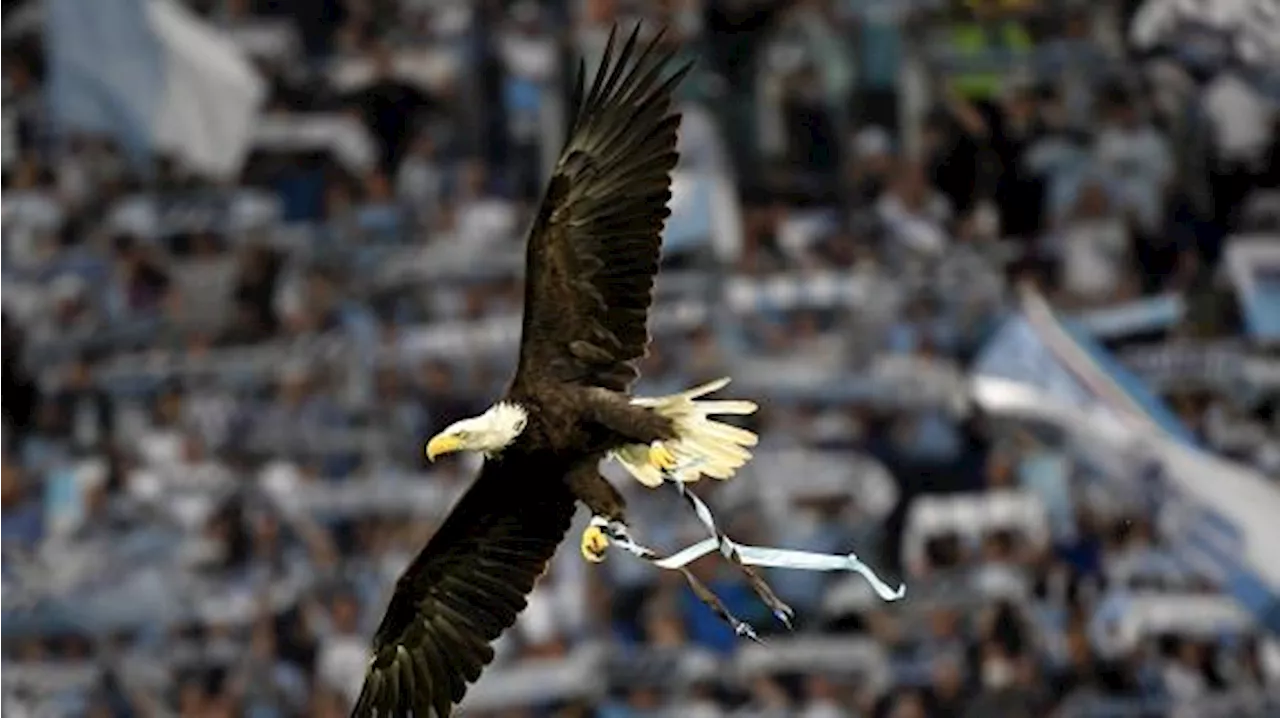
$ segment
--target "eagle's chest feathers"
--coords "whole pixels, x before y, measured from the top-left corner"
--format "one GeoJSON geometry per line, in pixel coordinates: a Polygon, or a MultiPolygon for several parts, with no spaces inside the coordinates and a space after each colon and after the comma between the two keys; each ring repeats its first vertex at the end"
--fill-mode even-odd
{"type": "Polygon", "coordinates": [[[570,405],[564,398],[552,396],[545,399],[538,397],[521,402],[521,406],[525,408],[529,416],[529,423],[522,437],[522,444],[532,450],[550,451],[556,453],[564,451],[580,452],[584,447],[593,443],[590,428],[582,423],[581,409],[570,405]]]}

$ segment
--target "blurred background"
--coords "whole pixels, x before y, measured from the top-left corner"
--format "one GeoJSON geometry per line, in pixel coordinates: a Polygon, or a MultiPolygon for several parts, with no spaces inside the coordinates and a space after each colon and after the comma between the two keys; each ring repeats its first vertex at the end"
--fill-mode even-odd
{"type": "MultiPolygon", "coordinates": [[[[746,543],[856,553],[908,592],[905,602],[882,604],[857,576],[775,572],[770,581],[799,614],[797,632],[782,633],[732,569],[710,557],[696,571],[771,642],[768,650],[742,644],[672,576],[619,552],[593,567],[566,545],[464,707],[470,716],[917,718],[956,716],[1259,716],[1280,714],[1280,419],[1280,114],[1280,8],[1255,0],[547,0],[30,0],[3,4],[3,712],[12,716],[343,716],[359,687],[366,647],[395,579],[469,481],[474,463],[423,464],[420,442],[452,420],[483,410],[501,390],[516,357],[523,233],[561,141],[577,55],[594,67],[612,22],[644,19],[671,25],[666,42],[698,66],[681,90],[682,142],[653,326],[656,341],[638,392],[659,395],[729,374],[731,395],[760,401],[758,458],[730,483],[697,486],[733,537],[746,543]]],[[[643,489],[612,470],[640,540],[673,549],[703,536],[675,495],[643,489]]]]}

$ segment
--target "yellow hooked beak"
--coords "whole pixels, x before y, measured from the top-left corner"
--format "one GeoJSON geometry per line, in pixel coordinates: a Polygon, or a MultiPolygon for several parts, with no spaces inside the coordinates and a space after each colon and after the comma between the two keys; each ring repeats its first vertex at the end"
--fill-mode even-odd
{"type": "Polygon", "coordinates": [[[428,443],[426,449],[426,454],[429,461],[434,461],[437,456],[450,453],[455,452],[463,448],[461,440],[455,435],[447,434],[440,434],[432,438],[428,443]]]}

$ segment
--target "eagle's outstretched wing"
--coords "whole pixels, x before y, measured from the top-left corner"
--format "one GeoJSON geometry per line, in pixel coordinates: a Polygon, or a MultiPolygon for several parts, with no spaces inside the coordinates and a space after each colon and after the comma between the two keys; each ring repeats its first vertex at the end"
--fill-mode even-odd
{"type": "Polygon", "coordinates": [[[620,51],[616,53],[614,28],[590,90],[584,94],[585,63],[579,66],[571,128],[530,232],[527,248],[523,332],[515,384],[540,380],[583,383],[624,392],[639,374],[634,363],[646,354],[649,337],[646,323],[660,257],[662,229],[669,212],[671,173],[677,162],[676,143],[680,116],[671,111],[673,90],[690,68],[687,64],[668,77],[662,76],[673,55],[660,49],[661,31],[642,49],[637,49],[638,25],[620,51]]]}
{"type": "Polygon", "coordinates": [[[490,643],[514,623],[537,579],[541,576],[570,525],[576,502],[564,481],[542,481],[528,474],[538,469],[488,459],[480,475],[398,581],[382,622],[374,635],[372,655],[352,716],[361,718],[410,716],[446,718],[494,655],[490,643]]]}

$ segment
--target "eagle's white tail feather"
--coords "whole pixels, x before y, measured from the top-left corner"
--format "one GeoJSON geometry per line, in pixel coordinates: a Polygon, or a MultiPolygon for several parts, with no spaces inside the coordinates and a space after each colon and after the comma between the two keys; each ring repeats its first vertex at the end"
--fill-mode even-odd
{"type": "MultiPolygon", "coordinates": [[[[709,418],[718,415],[749,415],[758,409],[755,403],[743,400],[696,400],[726,386],[730,380],[723,378],[677,394],[663,397],[639,397],[632,400],[633,405],[647,407],[674,422],[677,438],[662,443],[676,459],[676,469],[672,472],[681,482],[694,482],[704,475],[717,479],[728,479],[753,456],[748,448],[756,445],[759,439],[753,432],[709,418]]],[[[649,461],[650,446],[645,445],[629,445],[616,450],[612,455],[644,486],[655,487],[663,482],[662,472],[649,461]]]]}

